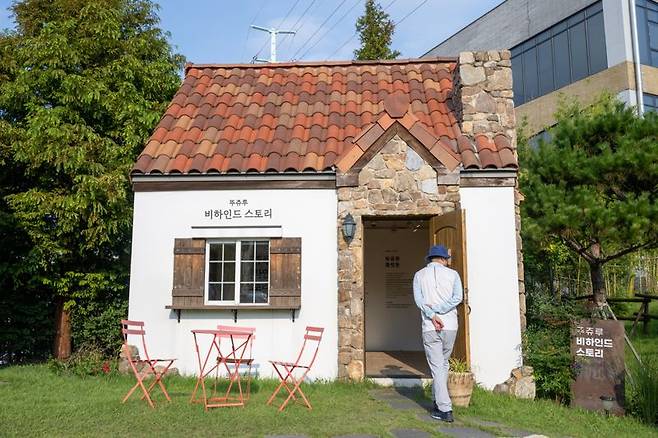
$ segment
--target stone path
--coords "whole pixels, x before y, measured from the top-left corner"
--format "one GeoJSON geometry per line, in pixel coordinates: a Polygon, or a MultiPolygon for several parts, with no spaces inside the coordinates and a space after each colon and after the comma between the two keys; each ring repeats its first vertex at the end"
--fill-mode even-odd
{"type": "MultiPolygon", "coordinates": [[[[528,431],[515,429],[504,424],[492,421],[484,420],[474,417],[459,417],[451,424],[440,422],[430,417],[429,412],[432,403],[422,397],[421,391],[416,388],[384,388],[371,390],[368,394],[374,399],[385,403],[394,410],[413,410],[418,411],[417,418],[427,424],[431,424],[434,431],[452,437],[460,438],[537,437],[541,436],[528,431]]],[[[433,435],[425,431],[416,429],[393,429],[389,432],[396,438],[427,438],[433,435]]],[[[333,438],[377,438],[372,435],[353,434],[337,436],[333,438]]],[[[306,438],[306,435],[273,435],[265,438],[306,438]]]]}
{"type": "MultiPolygon", "coordinates": [[[[454,423],[449,424],[440,422],[430,417],[429,412],[431,408],[431,403],[423,397],[418,388],[384,388],[369,391],[371,397],[387,404],[394,410],[419,410],[418,419],[437,426],[436,431],[449,436],[460,438],[518,437],[538,436],[532,432],[515,429],[504,424],[472,417],[457,418],[454,423]]],[[[410,438],[431,436],[426,432],[419,430],[397,429],[390,432],[396,437],[403,438],[410,438]]]]}

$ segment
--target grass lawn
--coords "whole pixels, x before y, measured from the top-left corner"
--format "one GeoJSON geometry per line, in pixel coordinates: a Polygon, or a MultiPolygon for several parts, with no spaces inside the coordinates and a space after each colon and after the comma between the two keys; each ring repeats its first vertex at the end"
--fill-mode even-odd
{"type": "MultiPolygon", "coordinates": [[[[272,381],[257,381],[252,389],[252,398],[245,408],[222,408],[204,412],[202,406],[187,403],[195,380],[188,378],[170,378],[166,383],[174,402],[167,404],[159,394],[157,407],[154,411],[136,397],[123,404],[119,402],[133,381],[124,376],[82,378],[54,375],[45,365],[0,368],[0,436],[47,436],[113,435],[136,436],[152,435],[171,436],[223,436],[258,437],[277,434],[296,434],[321,437],[349,434],[369,434],[389,437],[391,429],[410,428],[426,431],[438,436],[437,423],[424,422],[418,418],[421,409],[394,410],[386,403],[371,396],[372,384],[335,383],[307,385],[305,391],[314,406],[313,412],[298,405],[291,405],[282,413],[264,404],[276,384],[272,381]]],[[[631,418],[606,418],[599,414],[563,407],[548,401],[522,401],[476,389],[470,408],[456,410],[455,415],[468,425],[477,420],[492,420],[510,427],[553,436],[598,437],[623,437],[658,436],[656,429],[643,425],[631,418]]]]}

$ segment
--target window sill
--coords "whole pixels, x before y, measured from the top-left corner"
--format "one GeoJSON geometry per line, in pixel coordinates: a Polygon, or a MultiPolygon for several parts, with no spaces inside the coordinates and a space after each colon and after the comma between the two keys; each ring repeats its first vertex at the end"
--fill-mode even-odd
{"type": "Polygon", "coordinates": [[[296,305],[298,306],[280,306],[265,304],[261,305],[195,305],[191,306],[177,305],[166,305],[165,308],[171,310],[240,310],[244,311],[249,310],[298,310],[302,306],[296,305]]]}

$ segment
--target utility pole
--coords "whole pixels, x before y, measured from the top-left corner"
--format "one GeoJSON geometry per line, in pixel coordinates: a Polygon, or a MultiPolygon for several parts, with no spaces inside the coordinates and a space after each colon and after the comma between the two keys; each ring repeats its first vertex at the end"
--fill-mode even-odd
{"type": "MultiPolygon", "coordinates": [[[[297,32],[289,30],[282,30],[271,28],[267,28],[254,25],[251,25],[251,28],[269,33],[271,41],[270,42],[270,57],[269,62],[273,63],[276,62],[276,44],[277,34],[291,34],[293,35],[297,32]]],[[[260,59],[257,58],[258,54],[253,58],[253,62],[268,62],[268,60],[260,59]]]]}

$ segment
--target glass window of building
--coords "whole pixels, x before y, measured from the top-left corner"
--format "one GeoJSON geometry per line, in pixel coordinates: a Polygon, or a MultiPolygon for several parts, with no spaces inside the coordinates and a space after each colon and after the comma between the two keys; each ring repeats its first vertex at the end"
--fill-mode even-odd
{"type": "Polygon", "coordinates": [[[602,2],[599,1],[511,49],[515,104],[519,105],[563,87],[607,68],[607,62],[602,2]]]}
{"type": "Polygon", "coordinates": [[[637,24],[640,57],[641,63],[647,65],[658,66],[658,3],[650,0],[636,0],[637,24]]]}
{"type": "Polygon", "coordinates": [[[647,111],[657,111],[658,109],[658,96],[646,93],[644,95],[643,93],[643,98],[644,110],[647,111]]]}

